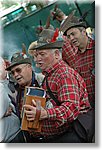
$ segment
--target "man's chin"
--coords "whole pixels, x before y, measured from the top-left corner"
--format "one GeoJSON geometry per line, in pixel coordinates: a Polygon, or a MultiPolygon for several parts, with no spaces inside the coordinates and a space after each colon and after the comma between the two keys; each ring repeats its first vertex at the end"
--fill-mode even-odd
{"type": "Polygon", "coordinates": [[[42,71],[45,70],[43,66],[41,64],[39,67],[42,71]]]}
{"type": "Polygon", "coordinates": [[[21,86],[25,86],[25,83],[21,81],[18,81],[18,84],[21,86]]]}

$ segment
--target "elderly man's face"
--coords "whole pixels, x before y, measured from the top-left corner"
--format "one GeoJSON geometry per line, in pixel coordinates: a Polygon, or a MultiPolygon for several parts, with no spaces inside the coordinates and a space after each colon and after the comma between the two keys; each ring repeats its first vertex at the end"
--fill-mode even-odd
{"type": "Polygon", "coordinates": [[[37,51],[36,55],[37,53],[36,58],[36,62],[39,67],[40,68],[44,71],[46,71],[46,69],[48,69],[54,64],[56,60],[55,57],[55,53],[53,51],[49,50],[37,50],[37,51]]]}
{"type": "Polygon", "coordinates": [[[11,72],[13,76],[19,85],[23,86],[27,86],[31,84],[32,76],[32,69],[30,64],[19,64],[21,65],[14,66],[11,70],[11,72]]]}

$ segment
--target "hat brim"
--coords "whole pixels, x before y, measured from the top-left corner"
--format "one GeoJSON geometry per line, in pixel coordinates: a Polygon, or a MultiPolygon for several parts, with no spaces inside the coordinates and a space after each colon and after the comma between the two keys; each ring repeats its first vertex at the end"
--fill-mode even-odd
{"type": "Polygon", "coordinates": [[[30,58],[26,58],[23,60],[21,60],[17,62],[11,63],[11,65],[6,68],[7,71],[11,71],[12,68],[17,65],[24,64],[31,64],[31,62],[30,58]]]}
{"type": "Polygon", "coordinates": [[[62,32],[64,33],[62,34],[66,36],[67,35],[67,31],[72,28],[82,27],[87,28],[86,23],[82,22],[77,24],[72,23],[74,24],[70,24],[70,26],[66,26],[63,30],[62,32]]]}
{"type": "Polygon", "coordinates": [[[52,49],[59,48],[57,49],[62,48],[64,41],[55,41],[57,42],[47,43],[43,45],[40,45],[40,47],[38,43],[38,45],[35,49],[38,50],[48,49],[52,49]]]}

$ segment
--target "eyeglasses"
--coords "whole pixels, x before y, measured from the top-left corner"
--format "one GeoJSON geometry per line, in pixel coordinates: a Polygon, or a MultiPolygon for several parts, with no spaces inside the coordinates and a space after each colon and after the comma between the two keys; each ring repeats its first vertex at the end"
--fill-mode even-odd
{"type": "Polygon", "coordinates": [[[16,69],[11,71],[11,73],[14,77],[15,72],[19,74],[21,73],[23,68],[28,65],[25,65],[21,68],[16,68],[16,69]]]}

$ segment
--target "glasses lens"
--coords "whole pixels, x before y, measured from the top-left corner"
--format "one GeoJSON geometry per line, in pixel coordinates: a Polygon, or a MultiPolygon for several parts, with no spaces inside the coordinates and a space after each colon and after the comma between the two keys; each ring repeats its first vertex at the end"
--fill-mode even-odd
{"type": "Polygon", "coordinates": [[[15,72],[20,73],[21,73],[22,69],[20,68],[18,68],[13,71],[11,71],[11,72],[13,76],[15,72]]]}
{"type": "Polygon", "coordinates": [[[11,71],[11,74],[14,75],[14,71],[11,71]]]}
{"type": "Polygon", "coordinates": [[[16,68],[16,69],[11,71],[11,74],[14,75],[15,73],[15,72],[19,74],[23,71],[21,70],[26,66],[28,65],[25,65],[21,68],[16,68]]]}
{"type": "Polygon", "coordinates": [[[21,68],[17,68],[16,71],[17,73],[21,73],[22,69],[21,68]]]}

